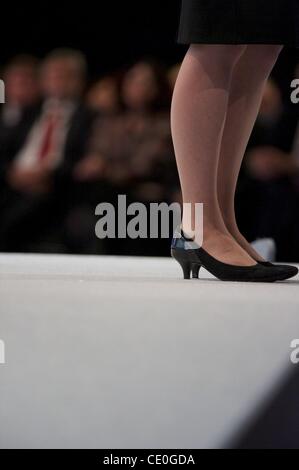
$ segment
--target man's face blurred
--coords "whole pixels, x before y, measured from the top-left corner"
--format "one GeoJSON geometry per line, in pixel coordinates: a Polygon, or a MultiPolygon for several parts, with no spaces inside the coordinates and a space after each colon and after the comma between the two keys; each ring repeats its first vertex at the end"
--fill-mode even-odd
{"type": "Polygon", "coordinates": [[[6,93],[7,103],[14,104],[20,106],[29,106],[35,103],[38,97],[39,93],[39,86],[36,72],[35,68],[28,65],[17,65],[8,69],[5,76],[6,93]]]}
{"type": "Polygon", "coordinates": [[[41,76],[41,86],[44,96],[52,98],[63,99],[75,99],[81,94],[83,87],[83,78],[77,65],[72,59],[60,58],[54,59],[47,61],[42,69],[41,76]]]}

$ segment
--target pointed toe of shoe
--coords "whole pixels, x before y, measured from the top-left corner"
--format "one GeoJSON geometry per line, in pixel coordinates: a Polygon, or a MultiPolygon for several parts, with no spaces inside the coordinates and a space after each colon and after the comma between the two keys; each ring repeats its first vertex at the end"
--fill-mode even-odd
{"type": "Polygon", "coordinates": [[[284,277],[284,279],[290,279],[298,275],[299,271],[297,267],[291,266],[284,265],[286,266],[280,265],[282,266],[279,266],[281,272],[284,277]]]}
{"type": "Polygon", "coordinates": [[[298,275],[299,271],[297,267],[289,265],[274,264],[267,262],[261,262],[260,264],[265,267],[272,268],[273,268],[279,273],[281,278],[280,280],[285,280],[290,279],[298,275]]]}

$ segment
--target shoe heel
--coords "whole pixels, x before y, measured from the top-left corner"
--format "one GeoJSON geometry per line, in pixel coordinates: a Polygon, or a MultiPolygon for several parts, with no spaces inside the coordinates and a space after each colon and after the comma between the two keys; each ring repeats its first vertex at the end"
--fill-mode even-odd
{"type": "Polygon", "coordinates": [[[193,279],[199,279],[199,274],[201,267],[201,265],[199,264],[193,264],[192,267],[192,275],[193,279]]]}
{"type": "Polygon", "coordinates": [[[190,280],[191,276],[191,272],[193,277],[197,275],[198,277],[199,267],[198,268],[192,265],[192,262],[186,259],[186,254],[184,253],[180,253],[180,252],[176,250],[172,250],[171,254],[174,259],[179,263],[181,267],[183,272],[183,276],[185,280],[190,280]]]}
{"type": "Polygon", "coordinates": [[[179,261],[179,265],[180,264],[183,271],[183,275],[185,280],[190,280],[191,276],[191,267],[190,262],[186,261],[179,261]]]}

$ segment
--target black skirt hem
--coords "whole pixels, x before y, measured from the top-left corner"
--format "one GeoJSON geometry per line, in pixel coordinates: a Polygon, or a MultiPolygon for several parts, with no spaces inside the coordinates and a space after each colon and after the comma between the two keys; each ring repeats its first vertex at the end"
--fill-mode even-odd
{"type": "Polygon", "coordinates": [[[253,0],[182,0],[181,17],[177,36],[179,44],[209,44],[242,45],[252,44],[257,45],[279,45],[294,48],[299,48],[299,0],[263,0],[253,0]]]}
{"type": "Polygon", "coordinates": [[[177,41],[178,44],[183,45],[199,44],[204,45],[202,44],[211,45],[278,45],[293,48],[299,48],[299,45],[297,44],[285,42],[280,42],[277,40],[270,41],[267,39],[253,40],[249,40],[251,41],[245,40],[241,41],[241,40],[236,41],[228,40],[218,39],[214,37],[210,39],[201,40],[195,39],[186,39],[178,38],[177,41]]]}

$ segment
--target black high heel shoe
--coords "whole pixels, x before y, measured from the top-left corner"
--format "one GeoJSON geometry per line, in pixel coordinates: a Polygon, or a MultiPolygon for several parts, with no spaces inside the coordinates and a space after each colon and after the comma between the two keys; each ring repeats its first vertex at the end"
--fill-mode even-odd
{"type": "Polygon", "coordinates": [[[214,258],[196,244],[192,239],[188,239],[179,228],[173,238],[171,252],[172,256],[181,266],[183,271],[184,279],[190,279],[191,276],[196,279],[199,277],[199,272],[202,266],[218,279],[223,281],[246,282],[272,282],[286,280],[298,274],[297,268],[293,268],[292,273],[288,274],[284,271],[274,265],[270,266],[265,266],[259,263],[253,266],[236,266],[223,263],[214,258]]]}

